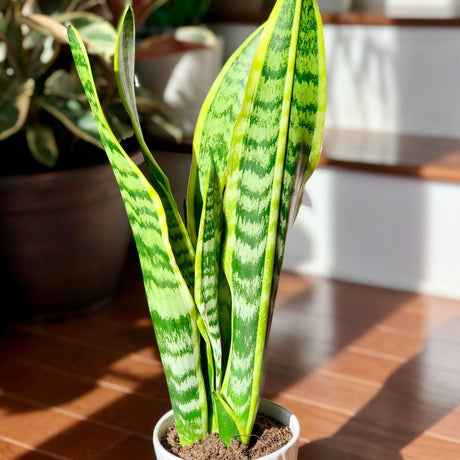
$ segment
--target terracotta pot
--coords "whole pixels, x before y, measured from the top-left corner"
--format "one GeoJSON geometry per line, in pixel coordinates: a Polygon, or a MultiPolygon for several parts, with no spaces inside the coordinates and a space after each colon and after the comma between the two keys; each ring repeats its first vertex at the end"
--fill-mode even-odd
{"type": "MultiPolygon", "coordinates": [[[[298,443],[300,432],[299,422],[295,415],[285,408],[271,401],[260,399],[259,412],[280,422],[285,425],[289,426],[293,435],[292,439],[284,446],[276,452],[259,458],[259,460],[296,460],[298,453],[298,443]]],[[[166,450],[161,444],[160,440],[166,431],[174,422],[172,409],[160,419],[155,426],[153,433],[153,444],[157,460],[176,460],[180,458],[166,450]]]]}
{"type": "MultiPolygon", "coordinates": [[[[0,272],[3,298],[2,317],[8,320],[18,320],[47,321],[90,312],[107,303],[115,289],[125,262],[128,248],[132,239],[128,219],[111,166],[107,163],[79,169],[26,175],[0,177],[0,272]]],[[[141,153],[134,155],[134,161],[141,162],[141,153]]]]}

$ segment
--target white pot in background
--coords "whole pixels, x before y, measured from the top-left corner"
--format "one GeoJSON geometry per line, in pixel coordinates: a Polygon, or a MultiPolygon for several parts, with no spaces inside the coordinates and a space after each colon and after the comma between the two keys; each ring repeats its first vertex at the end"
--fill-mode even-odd
{"type": "Polygon", "coordinates": [[[321,13],[338,14],[348,11],[351,8],[352,0],[318,0],[317,2],[319,9],[321,13]]]}
{"type": "Polygon", "coordinates": [[[385,14],[391,17],[408,18],[439,18],[437,19],[459,17],[460,15],[460,0],[386,0],[385,5],[385,14]]]}
{"type": "MultiPolygon", "coordinates": [[[[223,64],[223,46],[221,40],[216,38],[209,30],[203,28],[203,32],[207,33],[208,39],[203,43],[210,47],[202,49],[183,51],[142,60],[136,64],[136,74],[143,86],[148,88],[161,100],[165,103],[171,115],[183,130],[183,134],[186,139],[193,136],[196,121],[203,102],[209,90],[221,69],[223,64]]],[[[183,41],[193,41],[197,33],[195,27],[180,27],[175,34],[175,39],[183,41]]],[[[195,42],[202,43],[202,36],[195,42]]]]}
{"type": "MultiPolygon", "coordinates": [[[[298,453],[298,441],[300,433],[300,427],[299,422],[295,415],[285,408],[276,403],[262,399],[260,401],[259,412],[280,422],[285,425],[289,426],[293,436],[287,444],[277,451],[271,454],[259,458],[258,460],[296,460],[298,453]]],[[[176,460],[180,458],[165,449],[161,444],[160,440],[166,431],[174,422],[172,409],[162,417],[157,423],[153,432],[153,444],[157,460],[176,460]]]]}

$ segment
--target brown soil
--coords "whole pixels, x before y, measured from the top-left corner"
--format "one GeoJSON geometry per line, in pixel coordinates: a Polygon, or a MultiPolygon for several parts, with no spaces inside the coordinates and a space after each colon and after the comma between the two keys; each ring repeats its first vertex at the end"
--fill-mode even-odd
{"type": "Polygon", "coordinates": [[[250,445],[247,446],[232,438],[231,447],[226,447],[224,443],[219,439],[217,433],[210,434],[205,439],[190,446],[181,447],[175,426],[170,427],[161,441],[163,446],[169,451],[181,458],[192,460],[254,460],[274,452],[289,442],[292,437],[292,434],[289,428],[270,418],[262,415],[258,415],[255,424],[250,445]]]}

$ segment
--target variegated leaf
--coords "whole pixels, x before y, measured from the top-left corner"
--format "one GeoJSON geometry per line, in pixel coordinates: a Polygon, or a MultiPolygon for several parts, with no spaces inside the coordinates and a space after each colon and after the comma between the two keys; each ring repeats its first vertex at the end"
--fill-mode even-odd
{"type": "Polygon", "coordinates": [[[69,27],[68,32],[74,60],[97,123],[102,141],[119,185],[131,225],[139,254],[147,297],[170,394],[176,422],[183,444],[190,444],[206,435],[208,427],[206,391],[201,370],[200,347],[200,338],[198,328],[198,313],[191,294],[176,262],[169,240],[168,227],[164,209],[159,195],[124,151],[111,131],[103,113],[96,91],[87,54],[76,29],[69,27]]]}
{"type": "MultiPolygon", "coordinates": [[[[241,111],[234,128],[228,164],[224,206],[227,232],[224,250],[224,269],[230,284],[232,295],[232,346],[222,394],[245,428],[245,435],[251,433],[257,408],[264,349],[271,312],[272,294],[276,293],[277,273],[274,262],[281,259],[285,234],[280,236],[280,211],[284,185],[292,191],[285,169],[290,131],[298,128],[295,122],[291,122],[291,107],[292,101],[306,96],[294,93],[299,88],[295,84],[295,68],[299,48],[312,45],[310,40],[303,44],[299,38],[302,21],[309,18],[301,14],[307,8],[317,8],[314,0],[279,0],[266,24],[255,55],[241,111]]],[[[302,68],[302,72],[318,72],[318,59],[322,59],[322,55],[316,52],[308,69],[302,68]]],[[[300,161],[305,161],[305,156],[299,156],[294,163],[296,169],[300,161]]],[[[318,29],[317,23],[310,23],[307,27],[318,29]]],[[[283,211],[288,214],[290,206],[284,206],[283,211]]]]}
{"type": "Polygon", "coordinates": [[[55,19],[62,24],[70,23],[76,27],[84,41],[89,53],[96,54],[104,58],[106,62],[111,63],[114,51],[114,47],[117,37],[117,32],[111,23],[98,15],[87,11],[76,11],[55,15],[55,19]]]}
{"type": "Polygon", "coordinates": [[[222,375],[222,348],[219,311],[219,286],[222,228],[223,221],[222,198],[219,181],[213,165],[211,165],[205,190],[205,197],[198,238],[195,262],[195,301],[205,325],[212,353],[211,371],[211,392],[220,390],[222,375]]]}
{"type": "Polygon", "coordinates": [[[58,156],[58,149],[53,129],[48,126],[40,124],[31,124],[26,126],[25,131],[27,144],[30,151],[36,160],[40,163],[50,168],[55,166],[58,156]]]}
{"type": "Polygon", "coordinates": [[[36,103],[43,109],[60,121],[64,126],[83,140],[99,147],[101,147],[98,130],[93,117],[87,105],[82,103],[75,99],[65,99],[53,96],[43,96],[36,98],[36,103]]]}
{"type": "Polygon", "coordinates": [[[66,99],[78,100],[78,101],[86,103],[87,99],[77,75],[63,69],[58,69],[51,74],[46,80],[43,92],[46,96],[53,96],[66,99]]]}
{"type": "Polygon", "coordinates": [[[140,123],[136,104],[134,64],[135,42],[135,29],[133,8],[127,7],[120,20],[123,25],[118,36],[115,54],[115,69],[120,97],[126,109],[130,116],[135,133],[140,145],[150,176],[153,185],[161,199],[166,213],[171,243],[178,265],[191,290],[193,289],[194,271],[194,251],[171,191],[169,181],[157,163],[145,142],[140,123]]]}
{"type": "Polygon", "coordinates": [[[199,224],[204,190],[211,163],[214,164],[220,183],[224,180],[227,166],[227,162],[234,125],[239,113],[250,69],[261,31],[259,28],[241,46],[226,63],[209,92],[204,102],[198,118],[193,141],[193,156],[188,189],[187,206],[188,228],[191,238],[195,243],[199,224]]]}
{"type": "Polygon", "coordinates": [[[32,96],[35,88],[35,83],[33,79],[10,78],[0,69],[0,141],[7,138],[20,130],[23,126],[28,114],[32,96]]]}
{"type": "Polygon", "coordinates": [[[270,326],[282,263],[286,237],[288,229],[294,222],[303,198],[305,184],[317,166],[320,157],[326,106],[326,75],[323,34],[320,14],[315,2],[307,2],[303,1],[302,7],[296,60],[288,142],[282,188],[282,193],[275,261],[274,280],[272,288],[268,331],[270,326]]]}

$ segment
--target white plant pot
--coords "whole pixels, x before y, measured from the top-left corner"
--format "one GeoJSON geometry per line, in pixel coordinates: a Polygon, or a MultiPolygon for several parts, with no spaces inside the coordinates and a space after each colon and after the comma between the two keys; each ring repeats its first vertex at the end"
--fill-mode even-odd
{"type": "Polygon", "coordinates": [[[336,14],[343,13],[351,9],[352,0],[317,0],[318,6],[321,13],[336,14]]]}
{"type": "MultiPolygon", "coordinates": [[[[287,444],[277,451],[271,454],[259,458],[259,460],[296,460],[298,453],[298,443],[300,432],[300,426],[297,417],[287,409],[274,402],[263,399],[260,400],[259,412],[280,422],[285,425],[289,426],[293,436],[287,444]]],[[[172,409],[164,415],[157,423],[153,432],[153,444],[157,460],[177,460],[179,457],[169,452],[162,446],[160,441],[162,437],[167,430],[174,422],[172,409]]]]}
{"type": "MultiPolygon", "coordinates": [[[[203,102],[207,94],[223,65],[223,45],[221,39],[216,37],[209,48],[185,51],[165,55],[143,60],[136,64],[136,74],[143,86],[148,88],[166,105],[171,115],[180,126],[186,139],[192,138],[197,120],[203,102]]],[[[183,27],[176,30],[175,37],[179,40],[193,40],[193,28],[183,27]]]]}

